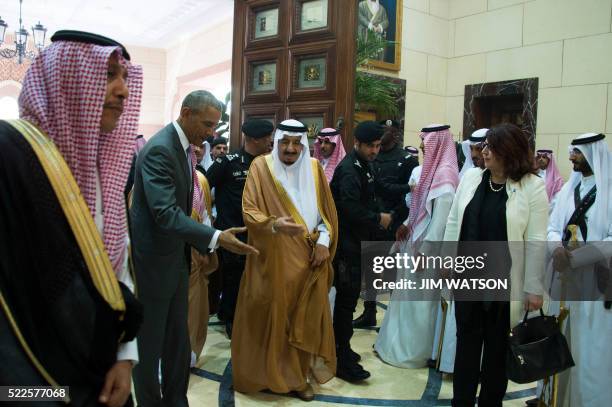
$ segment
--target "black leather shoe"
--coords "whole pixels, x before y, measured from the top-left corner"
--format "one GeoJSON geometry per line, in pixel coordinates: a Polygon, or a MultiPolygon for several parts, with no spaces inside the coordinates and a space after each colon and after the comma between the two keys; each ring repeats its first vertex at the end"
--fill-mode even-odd
{"type": "Polygon", "coordinates": [[[372,327],[376,326],[377,321],[376,320],[376,310],[370,310],[366,309],[358,318],[352,321],[353,328],[363,328],[372,327]]]}
{"type": "Polygon", "coordinates": [[[428,359],[427,362],[427,367],[436,369],[437,361],[433,359],[428,359]]]}
{"type": "Polygon", "coordinates": [[[231,341],[232,336],[233,322],[227,321],[225,324],[225,330],[228,337],[231,341]]]}
{"type": "Polygon", "coordinates": [[[343,380],[353,383],[359,382],[364,380],[370,377],[370,373],[357,363],[351,364],[338,364],[336,374],[337,377],[343,380]]]}
{"type": "Polygon", "coordinates": [[[539,398],[532,398],[534,399],[527,400],[525,403],[527,407],[538,407],[539,405],[539,398]]]}

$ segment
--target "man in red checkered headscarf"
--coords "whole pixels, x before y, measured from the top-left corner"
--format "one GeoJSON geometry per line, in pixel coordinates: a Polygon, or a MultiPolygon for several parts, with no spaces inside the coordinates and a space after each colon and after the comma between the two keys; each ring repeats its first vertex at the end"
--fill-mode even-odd
{"type": "Polygon", "coordinates": [[[39,55],[27,72],[19,100],[21,120],[0,121],[0,276],[0,344],[0,385],[35,385],[70,386],[69,399],[75,405],[131,406],[131,370],[138,357],[135,339],[142,317],[141,306],[131,292],[133,285],[127,262],[128,230],[124,191],[136,138],[142,89],[142,68],[131,64],[126,48],[113,40],[93,34],[73,31],[58,31],[52,38],[52,44],[39,55]]]}
{"type": "MultiPolygon", "coordinates": [[[[420,136],[424,157],[421,174],[417,185],[412,192],[410,211],[408,220],[397,230],[396,237],[401,241],[397,246],[399,250],[412,256],[438,256],[440,248],[438,242],[442,241],[448,217],[459,181],[456,151],[449,125],[432,124],[422,129],[420,136]]],[[[375,344],[375,349],[382,360],[394,366],[405,368],[420,368],[425,367],[432,353],[435,331],[437,303],[422,297],[414,301],[405,301],[405,290],[394,290],[375,344]]],[[[396,278],[419,278],[415,271],[405,268],[396,278]]]]}
{"type": "Polygon", "coordinates": [[[346,154],[341,137],[340,132],[333,128],[324,128],[318,134],[314,144],[314,157],[321,162],[327,181],[331,182],[335,169],[340,162],[344,158],[346,154]]]}

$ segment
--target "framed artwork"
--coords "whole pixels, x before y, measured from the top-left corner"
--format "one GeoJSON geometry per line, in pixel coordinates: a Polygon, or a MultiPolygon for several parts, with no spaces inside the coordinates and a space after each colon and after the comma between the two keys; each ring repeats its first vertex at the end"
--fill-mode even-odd
{"type": "Polygon", "coordinates": [[[272,62],[265,63],[253,64],[251,71],[252,75],[251,80],[251,92],[268,92],[276,90],[276,63],[272,62]]]}
{"type": "Polygon", "coordinates": [[[279,8],[271,8],[273,9],[262,10],[255,13],[254,23],[254,27],[253,35],[254,39],[260,39],[274,36],[278,35],[279,19],[279,8]]]}
{"type": "Polygon", "coordinates": [[[334,99],[336,90],[335,81],[335,71],[336,49],[334,44],[325,44],[323,45],[304,45],[299,47],[295,47],[289,51],[290,75],[288,101],[293,102],[320,99],[334,99]]]}
{"type": "Polygon", "coordinates": [[[357,35],[366,40],[373,35],[395,43],[387,47],[373,58],[369,60],[371,66],[381,69],[395,71],[399,71],[401,66],[402,12],[402,0],[357,0],[358,4],[358,8],[357,13],[358,17],[357,30],[357,35]]]}
{"type": "Polygon", "coordinates": [[[243,18],[245,22],[244,39],[245,41],[243,51],[248,51],[273,47],[281,47],[283,43],[283,38],[286,34],[288,29],[286,24],[283,23],[287,11],[287,7],[284,2],[277,0],[254,0],[245,5],[245,14],[243,18]]]}
{"type": "Polygon", "coordinates": [[[290,29],[289,44],[318,42],[326,39],[334,39],[336,35],[335,32],[335,10],[337,5],[337,1],[327,0],[293,0],[294,7],[291,11],[292,15],[292,23],[290,29]]]}
{"type": "Polygon", "coordinates": [[[281,103],[281,94],[284,90],[286,79],[286,63],[283,54],[276,51],[269,51],[267,52],[258,52],[246,53],[241,60],[242,74],[245,79],[245,85],[242,89],[241,96],[243,104],[281,103]]]}
{"type": "Polygon", "coordinates": [[[309,0],[301,3],[300,18],[300,25],[299,27],[300,31],[305,31],[323,28],[327,26],[328,18],[328,0],[309,0]]]}
{"type": "Polygon", "coordinates": [[[319,58],[303,58],[299,60],[298,67],[297,78],[298,82],[297,86],[299,89],[318,88],[324,88],[326,83],[326,59],[323,57],[319,58]]]}

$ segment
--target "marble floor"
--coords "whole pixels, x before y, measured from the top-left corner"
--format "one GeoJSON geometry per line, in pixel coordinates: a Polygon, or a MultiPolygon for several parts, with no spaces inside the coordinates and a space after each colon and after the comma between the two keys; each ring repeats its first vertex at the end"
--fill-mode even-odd
{"type": "MultiPolygon", "coordinates": [[[[286,406],[297,405],[320,406],[342,405],[389,406],[449,406],[452,395],[452,381],[444,378],[433,369],[400,369],[383,363],[373,352],[372,345],[375,341],[376,333],[374,329],[356,329],[352,342],[353,348],[362,355],[362,365],[373,374],[371,378],[361,384],[355,385],[336,378],[323,385],[313,385],[316,395],[314,401],[306,404],[300,400],[289,396],[261,393],[246,395],[233,391],[231,384],[230,342],[225,335],[223,326],[213,317],[210,322],[208,337],[203,356],[192,371],[188,394],[190,406],[286,406]]],[[[535,384],[517,385],[510,381],[504,406],[524,406],[525,401],[535,396],[535,384]]],[[[382,322],[385,304],[381,303],[377,314],[378,324],[382,322]]],[[[355,315],[361,314],[361,302],[355,315]]]]}

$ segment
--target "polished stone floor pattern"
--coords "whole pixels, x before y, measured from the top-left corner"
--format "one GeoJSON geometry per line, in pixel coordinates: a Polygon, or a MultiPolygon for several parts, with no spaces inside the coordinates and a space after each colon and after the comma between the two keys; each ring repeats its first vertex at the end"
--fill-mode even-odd
{"type": "MultiPolygon", "coordinates": [[[[203,356],[192,371],[188,393],[190,406],[290,406],[294,405],[323,406],[341,405],[352,406],[356,405],[373,406],[449,406],[452,395],[452,381],[445,378],[433,369],[401,369],[386,364],[379,359],[373,351],[372,346],[376,337],[376,331],[372,329],[356,329],[352,342],[353,348],[362,355],[364,367],[372,373],[371,378],[361,384],[355,385],[336,378],[323,385],[313,385],[316,395],[314,401],[306,403],[294,397],[267,393],[259,393],[246,395],[234,391],[231,385],[230,343],[225,335],[223,326],[213,317],[210,322],[208,337],[203,356]]],[[[525,405],[525,400],[535,397],[535,384],[520,385],[510,382],[503,406],[521,407],[525,405]]],[[[385,304],[380,304],[377,319],[380,324],[384,315],[385,304]]],[[[355,316],[361,313],[361,302],[355,316]]]]}

